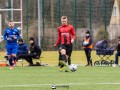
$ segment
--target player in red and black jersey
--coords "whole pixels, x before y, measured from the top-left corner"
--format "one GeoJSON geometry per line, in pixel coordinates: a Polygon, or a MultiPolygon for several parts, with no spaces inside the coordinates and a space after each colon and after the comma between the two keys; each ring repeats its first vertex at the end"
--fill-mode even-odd
{"type": "Polygon", "coordinates": [[[67,16],[63,16],[62,15],[61,20],[62,25],[59,27],[58,28],[58,38],[56,44],[53,46],[58,46],[60,43],[60,45],[59,49],[61,54],[61,58],[60,62],[61,64],[60,65],[60,69],[62,69],[65,65],[65,63],[69,60],[67,59],[71,56],[72,50],[72,44],[73,44],[76,37],[75,31],[73,26],[68,24],[67,16]]]}

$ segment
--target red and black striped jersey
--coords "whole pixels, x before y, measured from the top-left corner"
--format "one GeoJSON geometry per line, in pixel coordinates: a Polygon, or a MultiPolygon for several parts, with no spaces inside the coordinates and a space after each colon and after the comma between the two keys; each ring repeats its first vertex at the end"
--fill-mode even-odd
{"type": "Polygon", "coordinates": [[[58,46],[58,44],[70,44],[71,43],[71,39],[75,39],[76,36],[75,31],[73,27],[73,26],[67,24],[67,25],[62,26],[62,24],[59,28],[58,26],[58,37],[57,41],[55,45],[58,46]]]}

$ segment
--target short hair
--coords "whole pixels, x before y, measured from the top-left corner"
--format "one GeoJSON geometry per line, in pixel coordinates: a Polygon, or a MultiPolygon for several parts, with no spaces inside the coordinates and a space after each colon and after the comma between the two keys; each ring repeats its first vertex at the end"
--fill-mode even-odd
{"type": "Polygon", "coordinates": [[[67,16],[62,16],[61,19],[67,19],[67,16]]]}
{"type": "Polygon", "coordinates": [[[23,42],[23,39],[21,38],[17,40],[19,41],[17,42],[23,42]]]}
{"type": "Polygon", "coordinates": [[[30,37],[29,41],[32,41],[30,40],[34,41],[34,38],[32,37],[30,37]]]}
{"type": "Polygon", "coordinates": [[[88,30],[87,29],[86,34],[90,34],[90,31],[88,30]]]}
{"type": "Polygon", "coordinates": [[[15,22],[12,20],[8,21],[11,22],[15,22]]]}

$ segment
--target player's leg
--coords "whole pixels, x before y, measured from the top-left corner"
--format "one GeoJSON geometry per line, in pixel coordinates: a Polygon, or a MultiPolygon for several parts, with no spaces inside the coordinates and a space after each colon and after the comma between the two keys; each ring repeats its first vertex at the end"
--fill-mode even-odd
{"type": "Polygon", "coordinates": [[[11,69],[15,68],[12,66],[14,65],[13,62],[12,55],[8,55],[9,61],[9,65],[10,69],[11,69]]]}
{"type": "Polygon", "coordinates": [[[13,45],[12,48],[12,58],[14,62],[14,65],[16,65],[17,57],[16,58],[17,50],[17,45],[13,45]]]}
{"type": "Polygon", "coordinates": [[[67,46],[67,50],[66,53],[69,57],[68,58],[68,65],[71,65],[71,56],[73,47],[71,43],[70,45],[67,46]]]}
{"type": "Polygon", "coordinates": [[[59,49],[60,51],[61,56],[61,60],[59,61],[60,67],[60,72],[66,64],[66,49],[65,45],[60,45],[59,49]]]}
{"type": "Polygon", "coordinates": [[[65,49],[61,49],[60,51],[61,55],[60,65],[64,65],[67,61],[66,56],[66,50],[65,49]]]}
{"type": "Polygon", "coordinates": [[[71,57],[69,57],[68,60],[68,65],[71,65],[71,57]]]}
{"type": "MultiPolygon", "coordinates": [[[[66,55],[67,61],[71,59],[70,58],[70,57],[72,53],[72,44],[68,44],[70,45],[66,45],[66,55]]],[[[69,70],[66,64],[65,71],[65,72],[69,72],[69,70]]],[[[70,65],[72,63],[67,64],[70,65]]],[[[70,62],[71,61],[69,61],[69,62],[70,62]]]]}
{"type": "Polygon", "coordinates": [[[14,66],[16,66],[17,61],[16,54],[12,54],[12,58],[14,62],[14,66]]]}
{"type": "Polygon", "coordinates": [[[10,69],[13,69],[13,65],[12,58],[12,47],[11,49],[12,46],[7,44],[6,46],[6,50],[7,52],[8,58],[10,69]]]}

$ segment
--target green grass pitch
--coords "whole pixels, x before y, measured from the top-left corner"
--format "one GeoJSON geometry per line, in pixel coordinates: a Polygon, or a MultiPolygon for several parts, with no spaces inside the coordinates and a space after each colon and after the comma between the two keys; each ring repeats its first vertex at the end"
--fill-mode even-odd
{"type": "Polygon", "coordinates": [[[10,69],[8,67],[4,67],[0,68],[0,90],[52,90],[51,88],[55,83],[56,87],[56,90],[119,90],[120,88],[120,70],[119,68],[105,67],[78,67],[78,70],[75,72],[59,72],[59,68],[57,67],[52,66],[50,66],[45,67],[16,67],[12,70],[8,70],[10,69]]]}
{"type": "MultiPolygon", "coordinates": [[[[120,68],[114,68],[109,66],[107,67],[87,67],[79,66],[76,72],[59,72],[59,67],[56,67],[56,66],[58,62],[58,52],[56,51],[44,51],[42,54],[41,62],[43,63],[47,63],[49,65],[47,66],[29,67],[25,66],[25,65],[29,64],[25,62],[23,63],[25,64],[22,68],[20,63],[18,63],[18,67],[17,65],[14,69],[10,70],[9,67],[0,67],[0,90],[52,90],[52,85],[56,84],[56,90],[120,90],[120,68]]],[[[86,59],[83,51],[74,51],[71,58],[72,58],[72,63],[83,65],[86,64],[86,59]]],[[[100,57],[96,56],[95,51],[93,51],[92,54],[93,61],[100,59],[98,58],[100,57]]],[[[5,53],[0,53],[0,59],[2,60],[5,53]]],[[[114,59],[114,55],[110,58],[113,59],[114,59]]]]}

